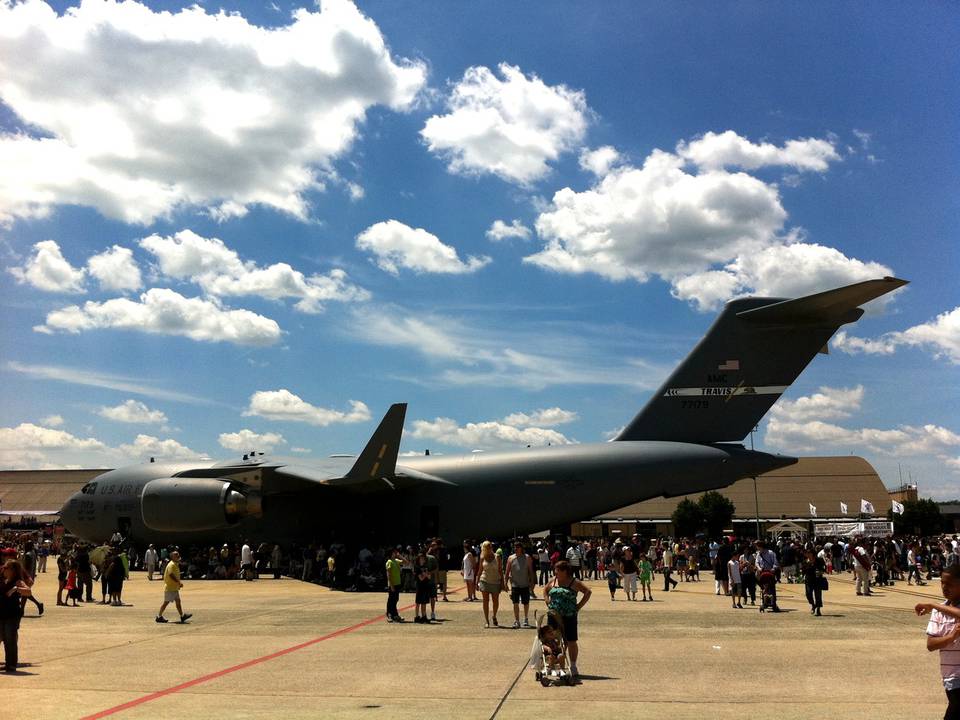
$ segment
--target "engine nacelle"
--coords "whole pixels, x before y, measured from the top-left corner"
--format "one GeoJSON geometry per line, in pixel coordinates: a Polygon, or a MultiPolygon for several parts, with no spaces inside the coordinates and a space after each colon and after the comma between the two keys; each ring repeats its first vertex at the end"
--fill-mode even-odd
{"type": "Polygon", "coordinates": [[[233,488],[230,482],[215,478],[162,478],[150,481],[144,486],[141,498],[141,508],[144,524],[155,531],[178,531],[182,532],[210,530],[227,527],[244,517],[261,515],[261,503],[259,495],[244,494],[233,488]]]}

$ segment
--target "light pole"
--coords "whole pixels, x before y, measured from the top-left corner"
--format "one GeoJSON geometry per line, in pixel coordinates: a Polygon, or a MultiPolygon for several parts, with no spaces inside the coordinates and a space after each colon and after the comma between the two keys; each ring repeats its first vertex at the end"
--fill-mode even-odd
{"type": "MultiPolygon", "coordinates": [[[[755,502],[756,539],[759,541],[761,538],[760,531],[759,508],[758,491],[757,482],[758,482],[756,474],[754,474],[753,479],[755,502]]],[[[751,451],[754,452],[754,432],[758,430],[758,426],[754,426],[754,428],[750,431],[751,451]]]]}

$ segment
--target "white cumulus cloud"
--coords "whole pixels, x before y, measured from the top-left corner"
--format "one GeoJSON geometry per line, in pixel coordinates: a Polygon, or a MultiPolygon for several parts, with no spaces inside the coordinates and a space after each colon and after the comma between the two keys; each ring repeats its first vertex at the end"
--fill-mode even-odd
{"type": "Polygon", "coordinates": [[[65,422],[63,417],[58,414],[54,414],[41,419],[40,421],[42,425],[54,428],[62,426],[65,422]]]}
{"type": "Polygon", "coordinates": [[[825,421],[849,416],[859,408],[864,396],[863,386],[852,388],[820,387],[818,393],[792,401],[782,400],[772,408],[767,425],[765,443],[769,446],[789,451],[807,453],[820,453],[838,450],[844,452],[867,450],[890,457],[910,456],[935,457],[946,463],[960,448],[960,434],[942,426],[931,424],[916,426],[904,425],[894,428],[849,428],[825,421]]]}
{"type": "Polygon", "coordinates": [[[535,75],[527,76],[517,67],[502,62],[498,68],[500,76],[486,66],[468,68],[447,99],[448,114],[431,116],[420,133],[431,152],[447,158],[450,172],[462,174],[493,174],[507,181],[527,185],[545,176],[550,170],[549,164],[580,145],[587,127],[590,114],[583,92],[572,90],[563,85],[549,86],[535,75]]]}
{"type": "Polygon", "coordinates": [[[58,331],[77,333],[97,329],[112,329],[133,330],[154,334],[181,336],[203,342],[228,342],[240,345],[264,346],[278,343],[282,332],[274,320],[246,310],[230,310],[213,301],[196,298],[187,298],[170,289],[153,288],[143,293],[138,301],[125,298],[117,298],[101,302],[88,301],[81,306],[73,305],[48,313],[45,324],[34,328],[38,332],[52,333],[58,331]]]}
{"type": "MultiPolygon", "coordinates": [[[[38,289],[49,292],[68,293],[84,293],[85,269],[75,268],[65,259],[57,242],[50,240],[37,242],[33,247],[34,253],[22,267],[9,268],[18,282],[29,284],[38,289]]],[[[0,215],[2,215],[2,197],[0,197],[0,215]]]]}
{"type": "Polygon", "coordinates": [[[579,417],[576,412],[562,409],[557,407],[539,409],[529,413],[518,412],[510,414],[501,420],[504,424],[516,427],[528,427],[535,426],[548,427],[575,422],[579,417]]]}
{"type": "Polygon", "coordinates": [[[432,440],[451,446],[472,449],[482,449],[569,444],[575,442],[555,430],[536,427],[520,427],[502,422],[492,421],[473,423],[468,423],[462,426],[451,418],[439,417],[432,421],[422,420],[415,421],[410,434],[415,438],[432,440]]]}
{"type": "Polygon", "coordinates": [[[489,257],[469,256],[466,261],[462,261],[454,248],[441,242],[438,237],[421,228],[412,228],[394,219],[373,224],[356,237],[356,246],[360,249],[373,254],[377,265],[386,272],[397,275],[400,269],[409,269],[419,273],[440,273],[459,274],[475,272],[491,262],[489,257]]]}
{"type": "Polygon", "coordinates": [[[221,446],[227,449],[238,451],[253,451],[272,452],[275,447],[287,443],[281,434],[270,432],[259,434],[247,429],[243,429],[237,432],[220,434],[218,440],[221,446]]]}
{"type": "Polygon", "coordinates": [[[611,169],[621,161],[620,153],[613,146],[603,146],[593,150],[585,150],[580,154],[579,163],[581,168],[590,172],[599,177],[607,175],[611,169]]]}
{"type": "Polygon", "coordinates": [[[112,407],[101,407],[96,413],[102,417],[118,422],[136,424],[167,424],[167,417],[162,411],[152,410],[144,403],[131,399],[129,399],[119,405],[112,407]]]}
{"type": "Polygon", "coordinates": [[[371,418],[369,409],[363,402],[350,400],[350,410],[342,411],[314,406],[286,389],[272,391],[258,391],[251,395],[248,408],[243,414],[247,416],[258,416],[273,420],[305,423],[318,426],[347,423],[364,422],[371,418]]]}
{"type": "Polygon", "coordinates": [[[93,438],[80,438],[64,431],[29,423],[22,423],[15,427],[0,427],[0,467],[8,469],[35,469],[49,467],[62,466],[62,463],[52,462],[51,454],[57,456],[68,455],[72,453],[97,453],[107,450],[107,445],[93,438]]]}
{"type": "Polygon", "coordinates": [[[138,434],[133,443],[119,445],[118,449],[124,456],[138,458],[154,457],[165,460],[187,460],[200,459],[203,455],[172,439],[162,439],[144,434],[138,434]]]}
{"type": "Polygon", "coordinates": [[[132,251],[128,248],[115,245],[108,250],[92,257],[88,260],[87,266],[90,274],[98,280],[101,289],[112,291],[134,291],[140,289],[142,282],[140,269],[133,257],[132,251]]]}
{"type": "Polygon", "coordinates": [[[209,295],[218,297],[239,296],[256,296],[272,300],[296,299],[295,308],[301,312],[314,313],[321,311],[325,302],[336,301],[340,302],[363,301],[369,299],[369,292],[351,283],[345,271],[337,267],[326,274],[306,276],[286,263],[276,263],[263,268],[251,261],[243,261],[238,254],[218,238],[205,238],[188,229],[169,236],[152,235],[140,240],[140,246],[155,256],[161,273],[167,277],[195,282],[209,295]]]}
{"type": "Polygon", "coordinates": [[[95,206],[102,214],[129,222],[148,223],[182,206],[204,206],[224,217],[241,216],[249,204],[261,203],[304,219],[310,214],[305,192],[320,188],[334,161],[349,150],[370,107],[381,105],[397,110],[409,110],[426,81],[424,64],[393,58],[377,25],[347,0],[321,0],[318,12],[296,9],[289,24],[271,28],[254,26],[238,12],[209,13],[198,4],[176,11],[156,11],[134,0],[84,0],[61,14],[41,0],[0,3],[0,98],[15,114],[45,135],[0,134],[0,220],[45,215],[57,203],[95,206]]]}
{"type": "Polygon", "coordinates": [[[781,147],[768,143],[754,143],[730,130],[721,133],[708,132],[693,141],[680,143],[677,148],[677,154],[702,168],[713,169],[734,166],[749,170],[770,166],[782,166],[791,167],[799,171],[825,172],[831,163],[842,159],[831,141],[815,138],[793,139],[788,141],[781,147]]]}
{"type": "Polygon", "coordinates": [[[864,339],[848,335],[844,330],[837,333],[832,344],[835,348],[851,354],[863,353],[870,354],[892,354],[900,345],[919,347],[931,352],[938,358],[944,358],[954,364],[960,364],[960,306],[940,314],[935,319],[909,328],[905,330],[887,333],[876,339],[864,339]]]}
{"type": "Polygon", "coordinates": [[[681,142],[674,153],[654,149],[639,168],[626,163],[611,167],[620,157],[612,147],[583,154],[581,164],[598,176],[592,188],[579,192],[567,187],[555,193],[551,203],[539,214],[535,227],[545,246],[523,260],[551,271],[572,274],[594,273],[613,281],[633,280],[642,283],[657,275],[671,284],[674,296],[692,303],[701,310],[714,309],[725,301],[742,294],[798,295],[892,273],[885,265],[849,258],[836,249],[806,242],[801,228],[785,228],[787,218],[778,187],[745,171],[769,165],[789,166],[801,170],[825,171],[838,157],[830,141],[809,139],[787,141],[783,147],[754,143],[729,131],[720,135],[710,133],[689,143],[681,142]],[[728,166],[743,168],[732,172],[728,166]]]}
{"type": "Polygon", "coordinates": [[[524,240],[530,239],[531,235],[531,230],[518,219],[514,219],[509,225],[502,220],[496,219],[485,233],[488,239],[494,242],[498,242],[513,238],[518,238],[524,240]]]}

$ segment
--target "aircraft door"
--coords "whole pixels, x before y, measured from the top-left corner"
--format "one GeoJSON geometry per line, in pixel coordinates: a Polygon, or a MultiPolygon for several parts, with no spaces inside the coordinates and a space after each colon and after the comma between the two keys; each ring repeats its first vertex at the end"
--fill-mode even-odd
{"type": "Polygon", "coordinates": [[[419,539],[438,537],[440,524],[439,519],[439,506],[435,505],[425,505],[421,506],[420,513],[419,539]]]}
{"type": "Polygon", "coordinates": [[[125,538],[129,536],[131,527],[132,525],[132,521],[130,517],[118,517],[117,522],[117,528],[121,535],[125,538]]]}

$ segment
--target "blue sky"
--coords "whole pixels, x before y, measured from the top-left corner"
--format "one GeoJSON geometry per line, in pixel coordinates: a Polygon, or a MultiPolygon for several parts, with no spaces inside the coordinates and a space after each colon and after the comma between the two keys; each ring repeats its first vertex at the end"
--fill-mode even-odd
{"type": "Polygon", "coordinates": [[[725,300],[750,293],[790,297],[890,273],[913,282],[837,338],[829,356],[819,356],[762,423],[757,446],[792,454],[863,454],[892,486],[901,472],[934,497],[960,497],[960,424],[957,420],[960,347],[957,8],[947,3],[849,6],[451,3],[185,4],[87,2],[79,6],[34,2],[0,4],[0,368],[7,393],[0,409],[0,465],[11,468],[118,465],[154,456],[227,458],[252,447],[308,458],[359,450],[390,402],[409,402],[404,451],[448,452],[606,439],[629,419],[705,330],[725,300]]]}

